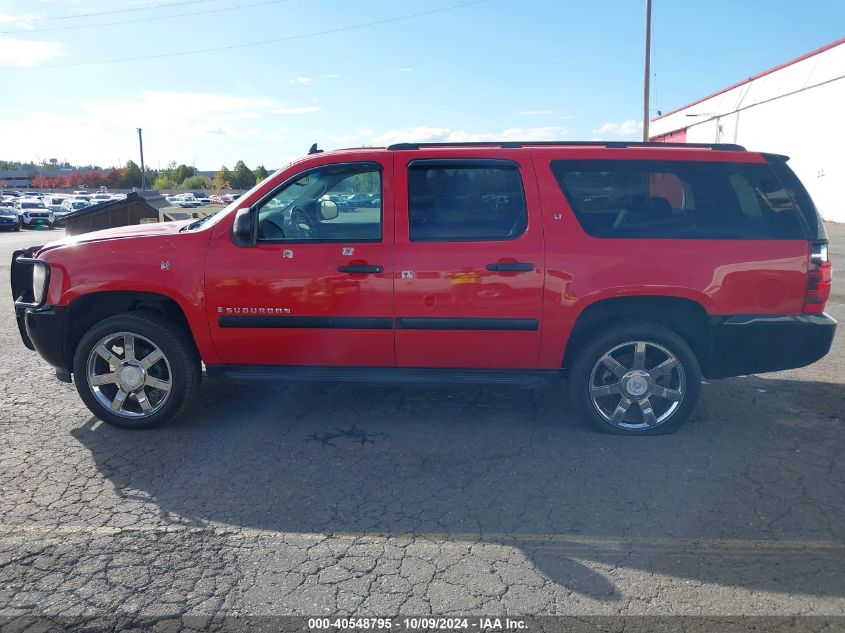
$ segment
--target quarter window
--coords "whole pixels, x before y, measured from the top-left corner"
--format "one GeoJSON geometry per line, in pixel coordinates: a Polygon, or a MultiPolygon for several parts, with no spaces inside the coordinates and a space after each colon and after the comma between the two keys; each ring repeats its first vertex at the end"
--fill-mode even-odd
{"type": "Polygon", "coordinates": [[[376,242],[381,240],[382,222],[381,172],[378,165],[371,163],[328,165],[311,170],[286,183],[258,208],[258,242],[376,242]]]}
{"type": "Polygon", "coordinates": [[[786,190],[771,166],[767,164],[690,161],[562,160],[551,162],[552,171],[583,229],[591,236],[609,238],[736,239],[807,239],[809,225],[790,192],[786,190]]]}
{"type": "Polygon", "coordinates": [[[409,214],[410,240],[415,242],[438,241],[493,241],[514,239],[525,232],[527,225],[527,213],[520,173],[514,164],[484,165],[482,161],[461,164],[448,161],[436,162],[419,161],[409,165],[409,214]]]}

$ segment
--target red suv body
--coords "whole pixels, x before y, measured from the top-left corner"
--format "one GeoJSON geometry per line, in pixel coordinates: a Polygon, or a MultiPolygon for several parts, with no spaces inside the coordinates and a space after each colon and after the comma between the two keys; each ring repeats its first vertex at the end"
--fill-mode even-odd
{"type": "Polygon", "coordinates": [[[435,380],[527,383],[569,369],[572,406],[601,430],[629,434],[657,434],[677,429],[696,402],[701,375],[715,378],[804,366],[824,356],[831,344],[836,322],[823,313],[831,278],[824,230],[813,204],[782,156],[744,151],[739,146],[599,143],[498,143],[455,145],[415,145],[316,152],[284,168],[208,220],[127,227],[90,233],[15,253],[12,283],[22,337],[68,380],[73,374],[81,396],[97,416],[120,426],[149,426],[173,416],[198,386],[202,360],[209,376],[262,379],[435,380]]]}

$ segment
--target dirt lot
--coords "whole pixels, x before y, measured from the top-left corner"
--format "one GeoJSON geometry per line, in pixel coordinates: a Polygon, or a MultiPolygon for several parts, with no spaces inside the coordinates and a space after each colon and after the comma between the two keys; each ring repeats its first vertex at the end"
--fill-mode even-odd
{"type": "MultiPolygon", "coordinates": [[[[8,289],[0,299],[0,616],[113,614],[125,625],[140,615],[158,619],[245,614],[340,614],[795,615],[845,616],[845,333],[838,334],[832,354],[808,369],[706,383],[693,419],[676,435],[642,440],[592,434],[572,420],[559,383],[541,392],[499,389],[205,384],[197,407],[175,425],[149,432],[122,432],[93,420],[71,386],[55,381],[51,368],[20,344],[8,289]]],[[[10,254],[16,244],[43,242],[43,234],[0,234],[0,278],[8,282],[10,254]]],[[[845,262],[845,229],[831,226],[834,262],[845,262]]],[[[845,320],[845,284],[838,283],[828,312],[845,320]]]]}

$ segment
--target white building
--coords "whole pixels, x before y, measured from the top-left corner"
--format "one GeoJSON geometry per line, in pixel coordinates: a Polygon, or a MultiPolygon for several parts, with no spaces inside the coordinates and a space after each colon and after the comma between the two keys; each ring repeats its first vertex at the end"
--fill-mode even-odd
{"type": "Polygon", "coordinates": [[[821,214],[827,220],[845,222],[845,198],[842,194],[845,183],[845,54],[845,37],[824,47],[754,76],[653,120],[650,125],[651,140],[671,142],[737,143],[751,150],[790,155],[789,165],[798,175],[809,191],[821,214]]]}

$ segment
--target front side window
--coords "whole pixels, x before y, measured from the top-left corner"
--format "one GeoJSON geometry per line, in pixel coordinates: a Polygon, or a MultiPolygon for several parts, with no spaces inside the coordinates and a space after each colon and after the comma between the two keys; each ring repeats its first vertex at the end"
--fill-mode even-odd
{"type": "Polygon", "coordinates": [[[311,170],[286,183],[258,208],[258,242],[380,242],[382,232],[381,173],[379,166],[373,163],[328,165],[311,170]]]}
{"type": "Polygon", "coordinates": [[[480,161],[475,165],[468,163],[464,165],[447,161],[428,163],[423,160],[408,166],[410,241],[493,241],[514,239],[525,232],[527,225],[527,211],[520,173],[515,165],[485,165],[480,161]]]}
{"type": "Polygon", "coordinates": [[[696,161],[587,160],[559,160],[551,163],[553,173],[583,229],[591,236],[609,238],[732,239],[807,239],[807,219],[769,164],[696,161]]]}

